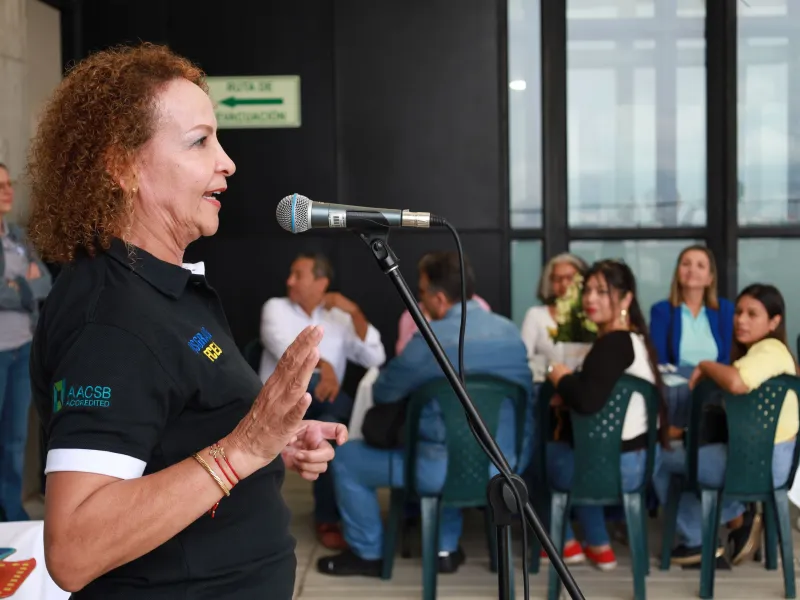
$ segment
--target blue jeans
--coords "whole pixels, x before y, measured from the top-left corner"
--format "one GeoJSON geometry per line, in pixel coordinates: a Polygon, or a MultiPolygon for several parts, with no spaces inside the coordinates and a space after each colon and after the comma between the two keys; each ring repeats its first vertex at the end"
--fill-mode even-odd
{"type": "MultiPolygon", "coordinates": [[[[304,419],[346,424],[349,422],[354,401],[350,396],[341,390],[333,402],[322,402],[313,397],[313,392],[320,378],[315,374],[310,381],[309,391],[312,395],[312,402],[305,415],[304,419]]],[[[313,491],[315,503],[315,524],[333,524],[339,522],[340,517],[337,505],[332,472],[329,468],[325,473],[321,474],[313,484],[313,491]]]]}
{"type": "Polygon", "coordinates": [[[24,521],[30,519],[22,506],[22,480],[28,425],[28,414],[31,396],[29,368],[30,342],[18,348],[0,352],[0,508],[8,521],[24,521]]]}
{"type": "MultiPolygon", "coordinates": [[[[548,443],[547,454],[547,468],[550,485],[557,490],[567,491],[571,488],[574,472],[574,458],[573,449],[566,443],[562,442],[548,443]]],[[[604,546],[610,543],[605,523],[603,506],[574,506],[573,511],[583,530],[586,544],[590,546],[604,546]]],[[[646,449],[622,453],[620,457],[621,480],[623,492],[628,492],[636,489],[641,485],[644,475],[646,464],[646,449]]],[[[574,533],[568,519],[566,528],[565,543],[575,539],[574,533]]]]}
{"type": "MultiPolygon", "coordinates": [[[[695,493],[685,492],[681,497],[678,509],[676,526],[679,543],[693,549],[702,545],[702,507],[700,498],[695,493]]],[[[673,441],[671,451],[663,451],[656,458],[653,480],[653,485],[662,505],[666,504],[671,476],[675,474],[682,475],[686,473],[686,452],[682,441],[673,441]]],[[[723,444],[710,444],[700,448],[698,458],[698,479],[702,484],[710,487],[719,488],[723,487],[727,458],[727,447],[723,444]]],[[[795,441],[790,441],[775,445],[773,456],[773,481],[775,486],[783,485],[788,478],[792,463],[795,441]]],[[[739,501],[723,501],[721,509],[721,523],[727,523],[744,513],[744,507],[739,501]]]]}
{"type": "MultiPolygon", "coordinates": [[[[383,549],[383,527],[376,489],[383,487],[404,488],[404,451],[372,448],[361,441],[351,441],[336,449],[336,456],[331,464],[335,477],[336,496],[343,523],[344,538],[356,555],[367,560],[381,559],[383,549]]],[[[435,494],[440,492],[445,482],[447,467],[446,452],[443,460],[440,445],[420,441],[422,447],[417,456],[417,490],[423,494],[435,494]]],[[[439,552],[452,552],[457,550],[462,530],[462,515],[460,509],[447,507],[441,511],[439,538],[439,552]]],[[[517,461],[513,452],[508,452],[509,445],[513,446],[513,441],[497,439],[499,446],[513,469],[517,461]]],[[[494,467],[490,466],[490,476],[498,473],[494,467]]]]}

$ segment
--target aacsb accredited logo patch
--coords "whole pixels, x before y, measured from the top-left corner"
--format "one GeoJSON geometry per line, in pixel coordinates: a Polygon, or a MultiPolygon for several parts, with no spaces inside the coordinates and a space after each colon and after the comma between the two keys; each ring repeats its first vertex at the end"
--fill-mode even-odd
{"type": "Polygon", "coordinates": [[[54,384],[53,389],[53,413],[57,412],[66,407],[108,408],[111,404],[111,387],[107,386],[94,385],[76,386],[69,386],[66,379],[62,379],[54,384]]]}

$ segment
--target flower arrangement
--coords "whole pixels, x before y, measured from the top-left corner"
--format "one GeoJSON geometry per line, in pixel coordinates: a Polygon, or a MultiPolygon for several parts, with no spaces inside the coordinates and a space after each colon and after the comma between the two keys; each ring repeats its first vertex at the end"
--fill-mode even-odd
{"type": "Polygon", "coordinates": [[[589,343],[595,341],[597,333],[597,325],[587,318],[582,308],[582,298],[583,278],[581,274],[577,272],[565,295],[555,301],[555,320],[558,326],[549,330],[550,337],[555,342],[566,342],[589,343]]]}

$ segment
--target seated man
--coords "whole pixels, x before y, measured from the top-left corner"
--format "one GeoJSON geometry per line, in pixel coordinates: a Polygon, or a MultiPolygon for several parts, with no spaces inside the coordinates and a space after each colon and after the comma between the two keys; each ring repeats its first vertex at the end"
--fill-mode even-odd
{"type": "MultiPolygon", "coordinates": [[[[337,555],[321,558],[317,568],[323,574],[380,576],[383,532],[376,487],[403,487],[403,450],[384,450],[366,446],[363,441],[353,441],[340,446],[331,465],[344,534],[349,549],[337,555]]],[[[523,385],[529,392],[530,400],[521,457],[516,457],[514,408],[511,399],[504,401],[495,438],[516,473],[525,467],[530,456],[533,430],[532,375],[528,366],[526,349],[516,326],[506,318],[482,309],[474,299],[467,302],[467,322],[464,345],[465,375],[482,373],[496,376],[523,385]]],[[[419,297],[431,319],[431,327],[453,364],[457,365],[458,344],[461,314],[461,287],[458,255],[454,252],[439,252],[424,256],[419,265],[419,297]]],[[[373,395],[375,403],[400,402],[416,389],[427,382],[444,376],[422,336],[417,332],[400,355],[389,362],[374,382],[373,395]]],[[[433,401],[423,409],[420,427],[420,446],[417,481],[420,491],[434,493],[440,491],[444,483],[447,459],[444,424],[438,404],[433,401]]],[[[465,559],[459,544],[462,523],[460,509],[444,509],[440,521],[439,572],[455,572],[465,559]]],[[[471,269],[465,259],[466,297],[472,298],[475,285],[471,269]]]]}
{"type": "MultiPolygon", "coordinates": [[[[270,299],[263,307],[261,321],[261,341],[263,348],[259,374],[263,382],[272,374],[280,357],[301,331],[307,326],[321,324],[325,334],[319,345],[320,358],[317,373],[312,378],[309,389],[314,400],[305,415],[309,419],[348,423],[354,400],[340,390],[348,359],[366,368],[381,366],[385,360],[385,352],[379,332],[367,321],[357,304],[336,292],[327,292],[333,273],[330,263],[325,256],[315,254],[301,254],[292,263],[287,285],[287,297],[270,299]]],[[[321,474],[314,484],[316,532],[321,543],[332,549],[340,549],[345,547],[338,524],[339,519],[331,472],[321,474]]]]}

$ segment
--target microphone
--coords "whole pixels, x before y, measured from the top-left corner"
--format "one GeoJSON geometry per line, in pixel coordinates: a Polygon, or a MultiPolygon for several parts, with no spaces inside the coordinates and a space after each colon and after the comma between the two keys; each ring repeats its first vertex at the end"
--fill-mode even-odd
{"type": "Polygon", "coordinates": [[[276,208],[276,219],[283,229],[292,233],[301,233],[310,229],[327,228],[360,229],[364,230],[397,227],[428,228],[432,226],[444,226],[444,219],[427,212],[412,212],[408,210],[365,207],[311,201],[309,198],[295,193],[282,199],[276,208]]]}

